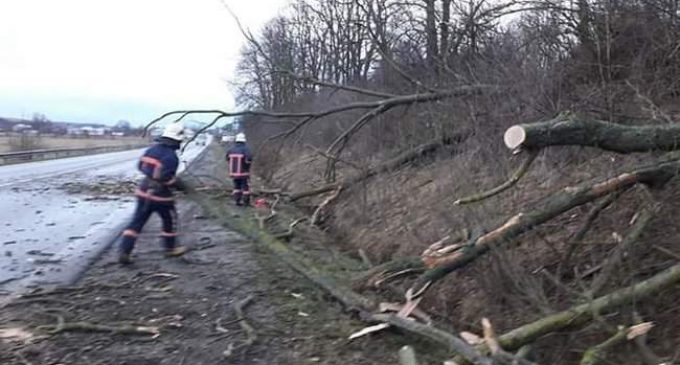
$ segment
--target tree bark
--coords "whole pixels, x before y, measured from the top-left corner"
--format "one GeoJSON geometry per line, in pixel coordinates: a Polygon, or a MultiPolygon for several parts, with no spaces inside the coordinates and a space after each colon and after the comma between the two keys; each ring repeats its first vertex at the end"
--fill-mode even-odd
{"type": "Polygon", "coordinates": [[[660,124],[637,126],[630,126],[571,116],[562,116],[549,121],[511,126],[504,134],[504,141],[507,147],[513,150],[521,148],[538,148],[561,145],[570,145],[589,146],[620,153],[646,152],[656,150],[670,151],[680,149],[680,124],[660,124]]]}

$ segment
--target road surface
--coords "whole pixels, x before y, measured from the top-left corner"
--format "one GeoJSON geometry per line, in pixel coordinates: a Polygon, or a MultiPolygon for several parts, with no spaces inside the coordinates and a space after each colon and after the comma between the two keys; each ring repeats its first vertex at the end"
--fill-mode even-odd
{"type": "MultiPolygon", "coordinates": [[[[95,257],[114,240],[122,227],[129,219],[134,208],[134,197],[130,195],[101,196],[97,199],[92,199],[92,194],[65,191],[64,186],[84,186],[102,184],[116,187],[123,183],[139,180],[140,175],[136,170],[136,163],[143,149],[20,164],[0,167],[0,294],[14,293],[39,285],[63,284],[72,281],[87,265],[95,257]]],[[[181,156],[180,171],[203,150],[203,146],[190,145],[181,156]]]]}

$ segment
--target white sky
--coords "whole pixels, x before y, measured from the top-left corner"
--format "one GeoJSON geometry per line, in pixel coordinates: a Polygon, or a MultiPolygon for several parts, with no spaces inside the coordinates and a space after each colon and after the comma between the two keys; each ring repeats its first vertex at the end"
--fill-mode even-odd
{"type": "MultiPolygon", "coordinates": [[[[78,122],[98,122],[110,124],[124,118],[136,124],[144,123],[167,111],[186,108],[234,108],[234,102],[227,83],[232,77],[240,49],[245,42],[238,28],[220,0],[0,0],[0,117],[31,117],[35,111],[43,113],[52,120],[78,122]]],[[[244,25],[254,31],[280,12],[289,0],[223,0],[238,16],[244,25]]]]}

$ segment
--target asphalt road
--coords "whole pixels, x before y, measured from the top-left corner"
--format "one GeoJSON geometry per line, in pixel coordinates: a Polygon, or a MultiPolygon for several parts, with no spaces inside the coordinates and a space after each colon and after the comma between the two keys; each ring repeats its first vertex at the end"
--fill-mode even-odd
{"type": "MultiPolygon", "coordinates": [[[[136,163],[143,150],[135,150],[4,166],[0,166],[0,294],[16,293],[39,285],[63,284],[72,281],[103,249],[107,248],[131,217],[134,207],[134,197],[130,195],[116,196],[101,200],[92,200],[90,196],[66,191],[62,188],[67,184],[113,184],[140,179],[140,175],[136,170],[136,163]]],[[[180,171],[201,152],[204,146],[191,145],[180,157],[180,171]]]]}

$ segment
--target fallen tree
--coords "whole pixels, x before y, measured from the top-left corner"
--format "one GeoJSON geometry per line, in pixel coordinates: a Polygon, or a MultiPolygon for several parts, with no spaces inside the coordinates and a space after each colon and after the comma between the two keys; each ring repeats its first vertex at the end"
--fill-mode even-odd
{"type": "Polygon", "coordinates": [[[549,146],[572,145],[596,147],[605,150],[621,153],[646,152],[653,151],[671,151],[680,149],[680,124],[625,125],[584,118],[569,114],[570,115],[561,115],[554,119],[545,122],[515,125],[506,130],[504,137],[505,144],[510,150],[525,149],[538,149],[549,146]]]}
{"type": "Polygon", "coordinates": [[[586,183],[573,187],[567,187],[556,193],[547,197],[537,207],[518,213],[500,225],[468,243],[445,255],[421,257],[427,269],[416,281],[410,291],[410,295],[419,297],[434,282],[451,272],[465,266],[487,252],[491,247],[511,242],[515,240],[522,234],[576,207],[628,188],[637,184],[644,184],[650,186],[661,186],[680,171],[680,160],[674,159],[650,166],[642,167],[598,183],[586,183]]]}

